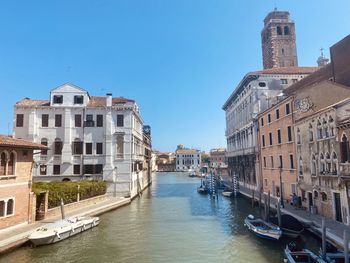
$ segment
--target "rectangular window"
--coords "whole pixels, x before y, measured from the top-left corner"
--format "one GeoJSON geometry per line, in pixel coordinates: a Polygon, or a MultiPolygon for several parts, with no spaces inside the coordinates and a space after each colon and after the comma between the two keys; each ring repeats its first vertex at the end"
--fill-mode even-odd
{"type": "Polygon", "coordinates": [[[283,168],[283,160],[282,155],[279,155],[279,160],[280,164],[279,168],[283,168]]]}
{"type": "Polygon", "coordinates": [[[44,127],[48,127],[49,123],[49,115],[47,114],[42,114],[42,120],[41,118],[42,122],[41,126],[44,127]]]}
{"type": "Polygon", "coordinates": [[[264,120],[265,119],[261,118],[261,126],[264,126],[264,120]]]}
{"type": "Polygon", "coordinates": [[[84,100],[84,96],[82,95],[75,95],[74,98],[74,104],[83,104],[84,100]]]}
{"type": "MultiPolygon", "coordinates": [[[[42,145],[47,146],[48,145],[48,141],[46,139],[42,139],[41,142],[42,145]]],[[[43,149],[42,151],[41,149],[41,155],[47,155],[48,150],[47,149],[43,149]]]]}
{"type": "Polygon", "coordinates": [[[47,166],[45,165],[40,165],[40,175],[46,175],[47,173],[47,166]]]}
{"type": "Polygon", "coordinates": [[[55,141],[54,144],[54,154],[57,155],[61,155],[62,153],[63,144],[62,141],[55,141]]]}
{"type": "Polygon", "coordinates": [[[59,175],[60,173],[60,165],[53,165],[53,174],[55,175],[59,175]]]}
{"type": "Polygon", "coordinates": [[[278,144],[281,144],[281,130],[279,129],[277,130],[278,140],[278,144]]]}
{"type": "Polygon", "coordinates": [[[91,114],[87,114],[86,116],[85,127],[94,127],[95,125],[93,119],[93,115],[91,114]]]}
{"type": "Polygon", "coordinates": [[[17,114],[16,117],[16,127],[23,127],[24,119],[24,115],[22,114],[17,114]]]}
{"type": "Polygon", "coordinates": [[[292,83],[296,83],[298,80],[299,79],[292,79],[292,83]]]}
{"type": "Polygon", "coordinates": [[[267,179],[264,179],[265,183],[265,187],[266,185],[267,187],[268,183],[267,179]]]}
{"type": "Polygon", "coordinates": [[[294,169],[294,159],[292,153],[290,156],[290,169],[294,169]]]}
{"type": "Polygon", "coordinates": [[[290,114],[290,104],[289,103],[285,105],[286,115],[290,114]]]}
{"type": "Polygon", "coordinates": [[[86,143],[85,146],[86,154],[92,154],[92,143],[86,143]]]}
{"type": "Polygon", "coordinates": [[[271,123],[271,114],[268,114],[268,123],[271,123]]]}
{"type": "Polygon", "coordinates": [[[279,119],[280,118],[279,109],[276,109],[276,119],[279,119]]]}
{"type": "Polygon", "coordinates": [[[93,174],[94,170],[93,172],[94,168],[94,165],[89,165],[91,164],[87,165],[84,165],[84,174],[93,174]]]}
{"type": "Polygon", "coordinates": [[[124,115],[119,115],[118,113],[117,118],[117,127],[123,127],[124,125],[124,115]]]}
{"type": "Polygon", "coordinates": [[[117,158],[123,158],[124,156],[124,135],[122,134],[118,134],[117,137],[117,158]]]}
{"type": "Polygon", "coordinates": [[[95,165],[95,169],[94,173],[97,174],[102,174],[103,172],[103,165],[101,164],[97,164],[95,165]]]}
{"type": "Polygon", "coordinates": [[[288,80],[286,79],[281,79],[281,84],[284,85],[288,84],[288,80]]]}
{"type": "Polygon", "coordinates": [[[292,128],[293,127],[289,126],[287,127],[288,141],[289,142],[293,141],[292,140],[292,128]]]}
{"type": "Polygon", "coordinates": [[[54,95],[53,98],[53,103],[56,104],[62,104],[63,102],[63,95],[54,95]]]}
{"type": "Polygon", "coordinates": [[[103,143],[96,143],[96,154],[103,154],[103,143]]]}
{"type": "Polygon", "coordinates": [[[73,154],[78,155],[84,154],[83,153],[83,142],[79,141],[74,141],[73,144],[73,154]]]}
{"type": "Polygon", "coordinates": [[[81,127],[82,125],[82,115],[78,114],[76,114],[75,117],[75,127],[81,127]]]}
{"type": "Polygon", "coordinates": [[[97,120],[97,124],[96,122],[97,125],[95,126],[99,127],[103,127],[103,115],[98,115],[96,116],[97,120]]]}
{"type": "Polygon", "coordinates": [[[262,146],[265,147],[265,137],[266,136],[262,135],[262,146]]]}
{"type": "Polygon", "coordinates": [[[266,169],[266,157],[263,157],[264,166],[266,169]]]}
{"type": "Polygon", "coordinates": [[[270,131],[269,136],[269,145],[272,145],[273,143],[272,138],[272,134],[270,131]]]}
{"type": "Polygon", "coordinates": [[[271,166],[271,168],[274,168],[274,163],[273,156],[270,156],[271,166]]]}
{"type": "Polygon", "coordinates": [[[80,173],[80,165],[74,165],[73,168],[73,172],[75,175],[79,175],[80,173]]]}
{"type": "Polygon", "coordinates": [[[62,125],[62,115],[60,114],[56,114],[55,117],[55,127],[61,127],[62,125]]]}
{"type": "Polygon", "coordinates": [[[7,214],[6,214],[7,216],[15,214],[14,213],[14,199],[9,199],[7,202],[7,214]]]}
{"type": "Polygon", "coordinates": [[[5,215],[5,201],[1,200],[0,201],[0,217],[4,217],[5,215]]]}

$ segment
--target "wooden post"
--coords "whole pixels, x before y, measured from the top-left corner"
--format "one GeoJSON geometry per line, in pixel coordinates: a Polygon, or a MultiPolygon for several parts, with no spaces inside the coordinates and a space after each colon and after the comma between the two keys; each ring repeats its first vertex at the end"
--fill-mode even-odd
{"type": "Polygon", "coordinates": [[[259,215],[261,219],[261,203],[262,199],[261,195],[262,193],[261,189],[260,188],[259,195],[259,215]]]}
{"type": "Polygon", "coordinates": [[[268,195],[264,194],[264,215],[265,219],[264,217],[265,221],[267,221],[267,196],[268,195]]]}
{"type": "Polygon", "coordinates": [[[347,230],[344,230],[344,255],[345,261],[343,262],[348,263],[349,263],[349,243],[348,245],[349,241],[348,232],[347,230]]]}
{"type": "Polygon", "coordinates": [[[325,219],[326,218],[322,217],[322,259],[326,260],[326,226],[325,219]]]}
{"type": "Polygon", "coordinates": [[[280,202],[278,199],[277,206],[277,210],[278,224],[280,228],[282,224],[281,219],[280,203],[280,202]]]}
{"type": "Polygon", "coordinates": [[[62,197],[61,200],[61,213],[62,219],[65,219],[64,207],[64,203],[62,197]]]}
{"type": "Polygon", "coordinates": [[[252,208],[254,208],[254,197],[255,193],[253,189],[252,194],[252,208]]]}
{"type": "Polygon", "coordinates": [[[269,221],[270,207],[270,191],[268,191],[268,210],[267,217],[267,221],[269,221]]]}
{"type": "Polygon", "coordinates": [[[80,202],[80,185],[77,185],[77,202],[80,202]]]}

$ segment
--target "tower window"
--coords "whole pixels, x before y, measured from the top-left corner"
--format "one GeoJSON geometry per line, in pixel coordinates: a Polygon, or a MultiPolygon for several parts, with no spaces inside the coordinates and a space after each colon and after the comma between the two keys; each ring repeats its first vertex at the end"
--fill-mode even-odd
{"type": "Polygon", "coordinates": [[[289,35],[290,33],[289,28],[290,27],[286,26],[284,28],[284,35],[289,35]]]}
{"type": "Polygon", "coordinates": [[[277,33],[278,35],[282,35],[282,30],[280,26],[277,26],[277,33]]]}

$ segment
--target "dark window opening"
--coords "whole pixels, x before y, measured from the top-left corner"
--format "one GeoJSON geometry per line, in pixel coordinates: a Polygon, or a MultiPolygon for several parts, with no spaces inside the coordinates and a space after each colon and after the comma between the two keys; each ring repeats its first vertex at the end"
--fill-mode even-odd
{"type": "Polygon", "coordinates": [[[62,125],[62,115],[60,114],[56,114],[55,117],[55,127],[61,127],[62,125]]]}
{"type": "Polygon", "coordinates": [[[59,175],[60,173],[60,165],[53,165],[53,174],[55,175],[59,175]]]}
{"type": "Polygon", "coordinates": [[[96,143],[96,154],[103,154],[103,143],[96,143]]]}
{"type": "Polygon", "coordinates": [[[16,117],[16,127],[23,127],[24,117],[24,115],[22,114],[17,114],[16,117]]]}
{"type": "Polygon", "coordinates": [[[75,115],[75,127],[81,127],[82,125],[82,116],[80,114],[76,114],[78,115],[75,115]]]}
{"type": "Polygon", "coordinates": [[[53,103],[56,104],[62,104],[63,102],[63,95],[54,95],[53,98],[53,103]]]}
{"type": "Polygon", "coordinates": [[[103,115],[98,115],[96,116],[97,120],[96,126],[99,127],[103,127],[103,115]]]}
{"type": "Polygon", "coordinates": [[[47,114],[42,114],[42,125],[40,126],[44,127],[48,127],[49,123],[49,115],[47,114]]]}
{"type": "Polygon", "coordinates": [[[117,127],[123,127],[124,125],[124,115],[119,115],[118,113],[117,118],[117,127]]]}
{"type": "Polygon", "coordinates": [[[84,100],[84,96],[82,95],[77,95],[75,96],[74,97],[74,104],[83,104],[84,100]]]}
{"type": "Polygon", "coordinates": [[[86,154],[92,154],[92,143],[86,143],[85,146],[86,150],[86,154]]]}
{"type": "Polygon", "coordinates": [[[73,172],[75,175],[79,175],[80,173],[80,165],[74,165],[73,168],[73,172]]]}

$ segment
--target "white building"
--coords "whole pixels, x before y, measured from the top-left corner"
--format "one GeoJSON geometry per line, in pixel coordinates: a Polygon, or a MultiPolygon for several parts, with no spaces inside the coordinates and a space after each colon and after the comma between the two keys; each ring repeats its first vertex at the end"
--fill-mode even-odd
{"type": "Polygon", "coordinates": [[[14,137],[26,139],[49,146],[49,150],[34,155],[34,161],[33,176],[36,181],[67,180],[78,180],[86,178],[102,179],[108,181],[108,192],[120,196],[134,196],[146,186],[143,179],[144,150],[143,145],[143,122],[137,105],[135,101],[121,97],[113,98],[111,93],[103,97],[90,96],[87,91],[71,84],[65,84],[50,91],[50,100],[34,100],[26,98],[16,103],[14,110],[14,137]]]}
{"type": "Polygon", "coordinates": [[[176,171],[188,171],[190,170],[199,171],[201,167],[201,153],[199,150],[193,149],[178,148],[176,151],[176,171]]]}
{"type": "Polygon", "coordinates": [[[284,67],[282,68],[272,68],[248,73],[241,81],[222,107],[225,112],[226,118],[226,125],[227,153],[229,172],[232,177],[234,172],[238,176],[240,183],[248,187],[257,188],[258,179],[257,181],[258,164],[257,126],[256,118],[259,113],[274,105],[278,100],[279,96],[283,95],[283,90],[287,87],[313,72],[318,68],[316,67],[284,67]]]}

